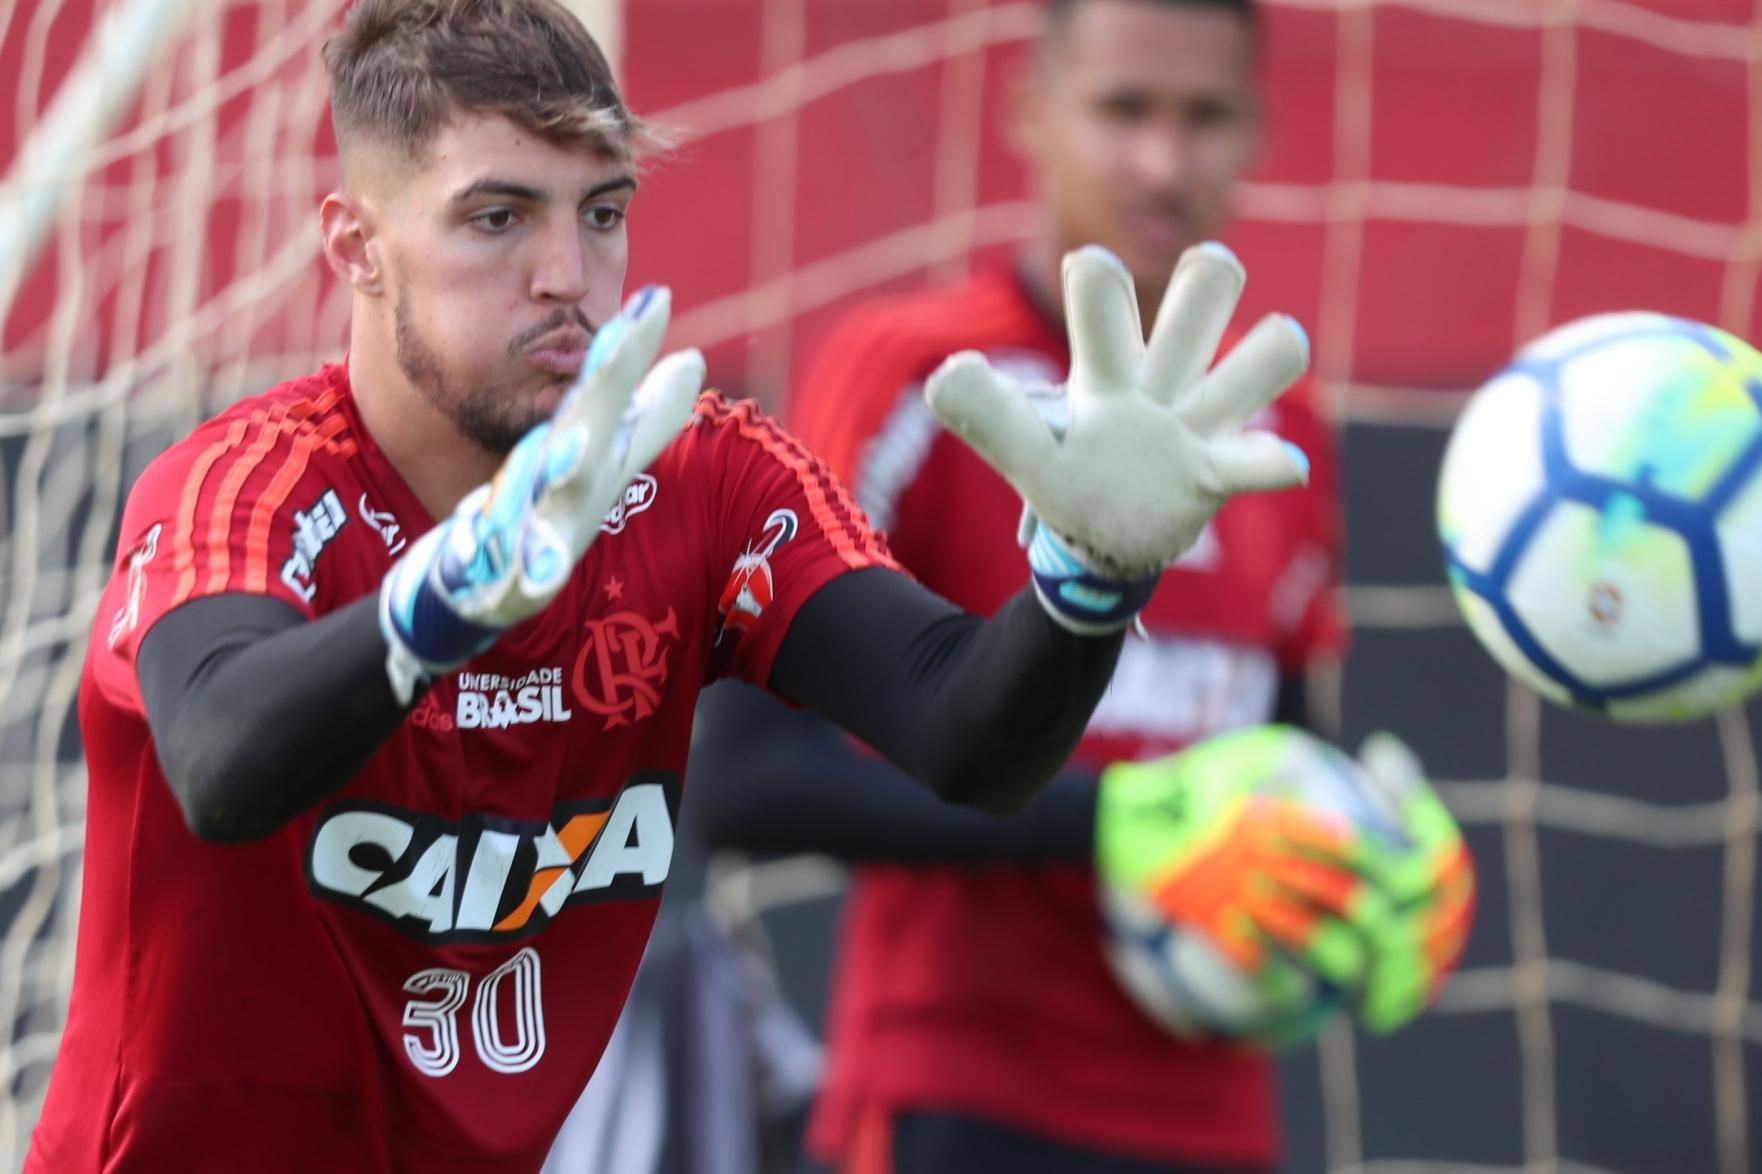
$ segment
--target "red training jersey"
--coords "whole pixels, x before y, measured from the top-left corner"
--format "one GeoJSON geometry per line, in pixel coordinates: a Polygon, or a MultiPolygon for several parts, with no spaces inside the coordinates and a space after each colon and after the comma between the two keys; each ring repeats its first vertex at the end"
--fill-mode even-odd
{"type": "Polygon", "coordinates": [[[136,650],[157,619],[190,599],[227,591],[271,595],[316,619],[376,590],[392,561],[433,522],[363,429],[341,365],[237,404],[155,460],[129,495],[113,577],[100,603],[79,700],[90,778],[83,899],[72,1007],[27,1171],[447,1172],[536,1170],[595,1066],[627,994],[667,877],[695,699],[707,681],[726,674],[762,684],[796,608],[834,575],[892,561],[828,470],[752,405],[705,394],[682,435],[628,489],[558,600],[473,661],[442,679],[353,780],[319,807],[257,843],[219,846],[191,836],[157,763],[136,677],[136,650]]]}
{"type": "MultiPolygon", "coordinates": [[[[1092,870],[1074,865],[919,868],[872,866],[859,870],[848,901],[829,1028],[831,1071],[813,1122],[811,1143],[828,1160],[843,1154],[866,1115],[913,1107],[973,1112],[1092,1147],[1164,1160],[1271,1165],[1279,1153],[1273,1070],[1269,1061],[1220,1046],[1194,1046],[1162,1031],[1131,1004],[1106,967],[1092,870]]],[[[1021,500],[959,437],[943,431],[923,400],[923,380],[948,354],[974,348],[1023,380],[1057,383],[1066,377],[1070,357],[1062,328],[1039,312],[1011,271],[983,271],[959,288],[879,302],[855,313],[837,328],[799,389],[791,422],[852,488],[900,562],[926,585],[964,608],[990,615],[1027,582],[1026,558],[1015,542],[1021,500]]],[[[1076,759],[1091,766],[1164,755],[1217,732],[1270,719],[1280,675],[1340,646],[1344,637],[1334,590],[1338,549],[1332,444],[1315,411],[1313,387],[1299,383],[1254,423],[1300,444],[1313,463],[1306,489],[1233,499],[1162,582],[1143,616],[1151,639],[1127,638],[1112,684],[1093,717],[1076,759]]]]}

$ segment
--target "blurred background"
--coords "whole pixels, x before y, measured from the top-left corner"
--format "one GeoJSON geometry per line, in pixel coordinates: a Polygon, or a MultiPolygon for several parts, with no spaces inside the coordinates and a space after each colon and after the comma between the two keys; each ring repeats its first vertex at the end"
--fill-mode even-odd
{"type": "MultiPolygon", "coordinates": [[[[1762,3],[1755,0],[1268,0],[1269,151],[1230,238],[1251,273],[1243,314],[1285,309],[1308,325],[1344,451],[1351,656],[1317,692],[1352,744],[1377,725],[1399,729],[1423,756],[1464,825],[1481,869],[1481,911],[1465,963],[1435,1012],[1393,1039],[1371,1041],[1342,1029],[1283,1063],[1291,1170],[1762,1171],[1762,935],[1758,935],[1756,707],[1682,729],[1622,729],[1550,709],[1506,680],[1463,628],[1443,582],[1430,511],[1439,455],[1462,398],[1526,339],[1567,318],[1636,307],[1689,316],[1762,340],[1762,3]]],[[[349,303],[321,269],[314,208],[337,176],[316,47],[346,7],[341,0],[0,0],[0,540],[0,1168],[19,1163],[50,1069],[72,970],[82,854],[83,774],[71,701],[123,494],[148,459],[210,411],[341,353],[349,303]]],[[[705,347],[714,383],[779,410],[803,358],[854,299],[941,282],[1027,234],[1022,171],[997,134],[1004,84],[1038,18],[1035,0],[579,0],[573,5],[612,52],[634,107],[683,134],[684,147],[646,176],[633,221],[633,280],[671,283],[679,309],[672,342],[705,347]]],[[[812,860],[713,868],[719,905],[767,941],[789,1000],[817,1028],[840,888],[839,870],[812,860]]],[[[681,866],[668,900],[692,896],[699,869],[681,866]]]]}

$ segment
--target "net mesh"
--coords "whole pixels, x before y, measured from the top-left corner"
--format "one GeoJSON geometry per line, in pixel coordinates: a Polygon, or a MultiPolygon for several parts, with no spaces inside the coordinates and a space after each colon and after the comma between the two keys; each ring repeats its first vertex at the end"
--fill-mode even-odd
{"type": "MultiPolygon", "coordinates": [[[[1413,736],[1467,827],[1482,867],[1484,910],[1466,966],[1429,1020],[1387,1043],[1335,1032],[1293,1078],[1293,1160],[1338,1170],[1706,1168],[1736,1174],[1762,1162],[1748,1117],[1762,1073],[1762,1004],[1754,993],[1757,837],[1762,821],[1752,718],[1742,710],[1690,731],[1616,731],[1549,711],[1498,676],[1466,638],[1432,555],[1427,502],[1438,449],[1461,398],[1521,340],[1583,312],[1640,306],[1689,315],[1756,338],[1762,235],[1762,6],[1743,0],[1278,0],[1269,6],[1267,74],[1274,130],[1264,171],[1244,192],[1236,243],[1253,277],[1244,314],[1285,308],[1313,327],[1318,364],[1347,435],[1353,659],[1322,695],[1349,731],[1384,722],[1413,736]],[[1629,1114],[1661,1138],[1635,1142],[1607,1123],[1629,1114]]],[[[347,300],[320,266],[312,209],[337,176],[315,47],[343,9],[340,0],[0,0],[0,326],[0,1024],[0,1161],[21,1159],[64,1019],[78,903],[84,777],[71,703],[124,489],[152,454],[216,407],[334,357],[345,343],[347,300]],[[28,212],[52,196],[40,233],[28,212]]],[[[1026,235],[1033,221],[1020,170],[994,130],[1037,3],[972,0],[628,0],[587,14],[620,21],[627,83],[636,106],[690,135],[686,148],[646,176],[634,226],[633,280],[668,280],[681,307],[674,340],[705,346],[718,382],[781,407],[792,372],[851,298],[943,280],[1026,235]]]]}

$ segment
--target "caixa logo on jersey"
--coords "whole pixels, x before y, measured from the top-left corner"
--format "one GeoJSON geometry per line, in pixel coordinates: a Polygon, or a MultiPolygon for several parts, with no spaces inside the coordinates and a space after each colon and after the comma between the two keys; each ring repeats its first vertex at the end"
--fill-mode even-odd
{"type": "Polygon", "coordinates": [[[340,803],[324,810],[308,846],[306,864],[308,885],[319,899],[354,908],[390,922],[411,937],[434,943],[509,941],[538,933],[567,906],[585,902],[657,898],[670,868],[680,781],[674,772],[640,771],[614,797],[558,805],[548,823],[469,814],[457,822],[377,803],[340,803]]]}

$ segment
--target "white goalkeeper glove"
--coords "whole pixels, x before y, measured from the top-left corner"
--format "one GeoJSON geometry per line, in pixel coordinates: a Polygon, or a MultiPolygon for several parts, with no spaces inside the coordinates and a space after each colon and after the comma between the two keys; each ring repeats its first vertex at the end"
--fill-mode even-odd
{"type": "Polygon", "coordinates": [[[1088,246],[1065,255],[1062,279],[1073,360],[1067,385],[1068,419],[1061,430],[1045,421],[1021,386],[972,351],[950,357],[929,379],[925,392],[934,413],[1016,488],[1039,525],[1027,521],[1023,536],[1039,598],[1058,622],[1082,634],[1118,631],[1147,603],[1163,568],[1193,545],[1206,523],[1233,493],[1287,488],[1305,482],[1309,463],[1300,450],[1268,433],[1243,430],[1244,423],[1299,377],[1308,365],[1308,339],[1294,320],[1278,314],[1261,321],[1215,369],[1207,372],[1245,281],[1244,269],[1228,248],[1210,242],[1188,249],[1177,263],[1146,345],[1131,278],[1117,258],[1101,247],[1088,246]]]}
{"type": "Polygon", "coordinates": [[[469,493],[450,516],[414,543],[389,571],[380,592],[380,619],[388,646],[387,670],[396,696],[407,705],[420,684],[486,650],[504,630],[538,613],[558,594],[627,486],[672,440],[688,420],[706,373],[697,350],[678,351],[654,363],[670,318],[670,291],[653,285],[638,291],[595,335],[581,372],[550,418],[523,436],[490,482],[469,493]]]}

